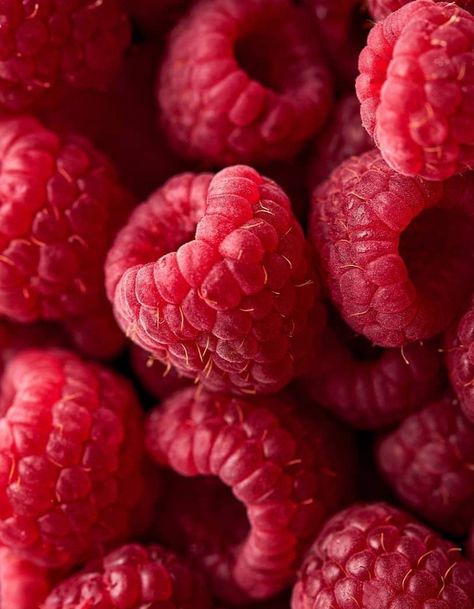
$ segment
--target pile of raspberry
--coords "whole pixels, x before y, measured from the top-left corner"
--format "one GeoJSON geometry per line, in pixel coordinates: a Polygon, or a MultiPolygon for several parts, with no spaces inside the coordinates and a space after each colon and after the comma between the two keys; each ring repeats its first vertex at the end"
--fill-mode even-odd
{"type": "Polygon", "coordinates": [[[0,0],[0,609],[472,609],[474,605],[474,0],[0,0]]]}

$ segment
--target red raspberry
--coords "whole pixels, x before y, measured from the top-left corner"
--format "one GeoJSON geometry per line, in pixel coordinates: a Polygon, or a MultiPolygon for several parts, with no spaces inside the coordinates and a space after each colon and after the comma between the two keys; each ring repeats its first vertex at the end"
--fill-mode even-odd
{"type": "Polygon", "coordinates": [[[26,350],[12,359],[5,372],[2,384],[0,431],[0,542],[40,565],[55,567],[72,565],[108,544],[124,538],[131,533],[131,517],[142,492],[141,459],[143,441],[140,409],[130,385],[123,379],[99,365],[86,363],[67,351],[26,350]]]}
{"type": "Polygon", "coordinates": [[[312,151],[308,171],[308,182],[311,190],[330,176],[331,172],[335,169],[345,160],[353,156],[359,155],[373,148],[373,141],[362,126],[360,115],[360,106],[356,97],[352,94],[348,94],[336,103],[331,119],[316,139],[312,151]]]}
{"type": "Polygon", "coordinates": [[[465,534],[474,518],[474,426],[468,422],[451,396],[447,396],[426,406],[421,412],[413,414],[403,421],[399,427],[387,435],[380,443],[377,453],[378,465],[384,475],[404,503],[438,528],[457,535],[465,534]]]}
{"type": "Polygon", "coordinates": [[[446,357],[451,383],[460,401],[461,408],[470,421],[474,423],[474,299],[469,308],[453,330],[447,334],[446,349],[446,357]]]}
{"type": "Polygon", "coordinates": [[[338,514],[329,521],[306,557],[298,582],[293,590],[292,609],[358,609],[468,609],[474,603],[474,564],[462,559],[457,548],[405,513],[383,503],[354,506],[338,514]]]}
{"type": "Polygon", "coordinates": [[[324,312],[321,304],[313,305],[316,288],[310,267],[303,232],[292,214],[289,200],[277,185],[247,166],[233,166],[222,171],[213,178],[210,174],[183,174],[170,180],[133,213],[128,224],[119,234],[109,254],[106,266],[109,299],[113,302],[117,321],[133,340],[158,360],[172,364],[185,376],[194,377],[212,389],[225,389],[243,393],[274,392],[287,384],[305,361],[308,348],[308,333],[324,324],[324,312]]]}
{"type": "Polygon", "coordinates": [[[377,150],[347,160],[313,194],[310,235],[320,257],[332,298],[349,325],[379,346],[396,347],[436,335],[450,324],[464,304],[474,283],[474,207],[471,193],[474,187],[474,174],[454,178],[442,183],[401,176],[387,166],[377,150]]]}
{"type": "Polygon", "coordinates": [[[200,0],[172,33],[157,87],[157,95],[171,143],[183,156],[221,165],[239,162],[260,163],[293,156],[322,125],[329,111],[331,90],[329,75],[320,57],[310,25],[289,0],[200,0]]]}
{"type": "Polygon", "coordinates": [[[37,609],[41,607],[50,589],[50,584],[48,574],[46,570],[23,559],[7,548],[0,548],[0,607],[3,609],[37,609]]]}
{"type": "Polygon", "coordinates": [[[430,342],[426,344],[417,343],[411,344],[403,349],[390,349],[382,350],[369,347],[365,358],[360,356],[357,350],[344,342],[333,330],[326,332],[319,355],[319,363],[315,365],[312,373],[303,379],[301,383],[306,393],[319,404],[327,408],[340,419],[359,429],[378,429],[392,425],[403,419],[411,412],[418,409],[429,399],[435,397],[441,385],[442,367],[437,345],[430,342]]]}
{"type": "Polygon", "coordinates": [[[192,570],[172,553],[157,545],[149,546],[131,544],[120,547],[106,556],[91,563],[83,572],[73,576],[55,587],[43,605],[44,609],[152,609],[162,607],[168,609],[209,609],[210,600],[202,578],[198,572],[192,570]]]}
{"type": "MultiPolygon", "coordinates": [[[[393,12],[412,1],[413,0],[367,0],[369,10],[374,19],[379,20],[383,19],[393,12]]],[[[456,0],[455,4],[460,7],[474,14],[474,0],[456,0]]],[[[440,1],[442,0],[435,0],[440,1]]]]}
{"type": "Polygon", "coordinates": [[[2,26],[0,34],[0,105],[9,110],[20,111],[34,102],[46,92],[63,83],[69,83],[77,87],[101,88],[107,85],[119,66],[124,51],[128,44],[130,35],[128,21],[120,6],[119,0],[72,0],[68,2],[53,2],[49,0],[5,0],[2,4],[2,26]]]}
{"type": "Polygon", "coordinates": [[[146,351],[135,345],[132,345],[130,351],[132,368],[135,375],[140,384],[156,399],[161,400],[167,397],[176,391],[191,385],[192,381],[188,378],[181,376],[174,367],[167,366],[151,357],[146,351]]]}
{"type": "Polygon", "coordinates": [[[86,353],[98,357],[113,356],[123,344],[123,338],[114,322],[104,291],[103,264],[107,250],[118,227],[128,211],[129,196],[120,185],[114,171],[106,159],[85,140],[76,136],[60,135],[46,129],[33,118],[20,118],[0,121],[0,189],[2,200],[0,214],[0,313],[14,321],[29,322],[42,320],[61,321],[86,353]]]}
{"type": "Polygon", "coordinates": [[[355,85],[361,105],[362,121],[369,134],[373,136],[385,159],[390,166],[402,174],[436,180],[442,180],[471,168],[474,164],[474,17],[451,2],[436,3],[431,0],[416,0],[403,7],[376,25],[369,34],[367,47],[362,51],[359,60],[360,74],[355,85]]]}
{"type": "MultiPolygon", "coordinates": [[[[209,556],[201,557],[201,564],[208,565],[215,591],[235,602],[243,593],[250,598],[268,598],[283,589],[291,580],[300,557],[328,514],[337,509],[350,492],[353,477],[351,437],[313,407],[306,409],[305,404],[291,402],[288,398],[255,398],[251,401],[228,397],[219,393],[196,392],[191,388],[175,394],[151,414],[147,424],[146,443],[150,455],[158,462],[185,476],[214,476],[231,489],[236,499],[245,506],[249,523],[247,536],[234,545],[235,539],[229,538],[223,548],[219,548],[222,560],[215,561],[215,549],[211,533],[209,556]]],[[[191,543],[186,550],[193,554],[191,543]]],[[[194,511],[194,501],[188,507],[194,511]]],[[[203,534],[196,530],[197,538],[203,534]]]]}

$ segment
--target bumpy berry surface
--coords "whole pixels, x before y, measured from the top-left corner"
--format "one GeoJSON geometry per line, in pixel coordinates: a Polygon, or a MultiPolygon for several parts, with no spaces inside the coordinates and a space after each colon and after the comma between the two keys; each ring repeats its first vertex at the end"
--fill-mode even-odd
{"type": "Polygon", "coordinates": [[[11,360],[4,374],[2,385],[0,432],[0,542],[41,565],[53,567],[73,565],[106,545],[131,535],[133,512],[142,492],[141,461],[143,439],[140,409],[130,385],[123,379],[99,365],[85,363],[75,355],[65,350],[25,350],[11,360]]]}
{"type": "Polygon", "coordinates": [[[442,363],[437,345],[431,342],[424,344],[416,343],[406,346],[403,350],[397,349],[372,350],[366,359],[362,357],[339,337],[336,332],[329,330],[324,334],[318,358],[313,370],[300,382],[306,393],[319,404],[327,408],[340,419],[359,429],[379,429],[398,422],[414,411],[422,407],[427,400],[435,396],[441,386],[442,372],[442,363]]]}
{"type": "Polygon", "coordinates": [[[77,87],[104,88],[120,65],[123,52],[128,44],[130,35],[128,21],[120,6],[120,0],[73,0],[69,2],[52,2],[48,0],[6,0],[2,5],[2,26],[0,34],[0,105],[9,110],[20,111],[33,103],[39,97],[61,83],[69,83],[77,87]]]}
{"type": "Polygon", "coordinates": [[[34,564],[20,557],[10,550],[6,548],[0,548],[0,605],[2,609],[38,609],[47,596],[50,589],[50,583],[48,573],[45,569],[34,564]]]}
{"type": "Polygon", "coordinates": [[[143,387],[154,397],[160,400],[165,398],[175,392],[192,384],[191,379],[180,375],[174,367],[167,366],[149,355],[146,351],[135,345],[131,345],[130,356],[132,368],[136,378],[143,387]]]}
{"type": "Polygon", "coordinates": [[[329,75],[315,46],[315,38],[307,19],[287,0],[245,0],[200,0],[181,21],[172,33],[157,85],[157,95],[171,143],[184,156],[221,165],[235,163],[262,163],[291,156],[320,128],[328,113],[331,91],[329,75]]]}
{"type": "Polygon", "coordinates": [[[380,346],[395,347],[431,337],[447,328],[465,304],[474,281],[474,250],[472,238],[474,231],[474,207],[471,193],[474,183],[474,174],[453,178],[443,183],[425,181],[399,175],[386,164],[377,150],[345,161],[313,194],[310,228],[310,238],[318,253],[332,298],[346,321],[354,330],[380,346]]]}
{"type": "MultiPolygon", "coordinates": [[[[383,19],[393,12],[412,1],[413,0],[367,0],[368,7],[369,11],[374,19],[379,20],[383,19]]],[[[455,4],[460,7],[474,14],[474,0],[456,0],[455,4]]]]}
{"type": "Polygon", "coordinates": [[[447,333],[446,348],[446,359],[451,382],[453,387],[456,392],[461,404],[461,408],[470,421],[474,422],[474,299],[469,308],[451,331],[447,333]]]}
{"type": "Polygon", "coordinates": [[[0,313],[14,321],[29,322],[45,320],[62,322],[87,354],[100,357],[115,354],[123,341],[105,297],[103,265],[107,250],[118,227],[128,214],[129,198],[109,162],[85,140],[76,136],[60,135],[45,128],[31,116],[0,121],[0,196],[2,204],[0,211],[0,313]]]}
{"type": "Polygon", "coordinates": [[[192,570],[172,553],[157,545],[144,546],[136,544],[129,544],[121,547],[87,566],[85,571],[71,577],[54,588],[43,605],[45,609],[142,609],[164,607],[168,609],[209,609],[210,600],[203,580],[199,573],[192,570]]]}
{"type": "Polygon", "coordinates": [[[322,131],[317,137],[311,153],[311,157],[308,167],[308,183],[312,190],[323,181],[329,177],[332,171],[338,167],[343,161],[353,156],[359,155],[373,148],[374,144],[372,139],[363,127],[360,116],[360,105],[355,95],[349,94],[342,98],[335,106],[330,120],[322,131]]]}
{"type": "Polygon", "coordinates": [[[106,267],[108,293],[120,325],[130,338],[157,359],[174,365],[183,375],[197,379],[208,387],[246,393],[275,392],[289,382],[305,361],[311,332],[320,329],[325,320],[321,303],[313,304],[318,287],[313,278],[302,230],[292,214],[289,200],[277,185],[247,166],[234,166],[219,172],[214,178],[209,174],[183,174],[171,179],[132,214],[128,224],[119,234],[109,254],[106,267]]]}
{"type": "Polygon", "coordinates": [[[474,566],[460,557],[460,549],[445,541],[428,528],[420,524],[407,514],[383,503],[378,503],[351,507],[332,518],[326,525],[308,554],[299,575],[299,580],[293,591],[292,609],[328,608],[337,609],[466,609],[472,606],[474,599],[474,566]]]}
{"type": "Polygon", "coordinates": [[[474,81],[474,16],[452,3],[436,3],[431,0],[417,0],[408,4],[375,25],[369,34],[367,47],[362,51],[359,60],[360,75],[355,83],[360,102],[363,125],[374,138],[385,159],[395,170],[406,175],[418,175],[427,179],[442,180],[474,166],[474,121],[473,117],[474,81]]]}
{"type": "Polygon", "coordinates": [[[252,598],[268,598],[284,588],[291,580],[302,554],[328,514],[335,510],[350,493],[352,476],[352,447],[349,435],[313,407],[306,411],[304,403],[293,403],[287,398],[238,399],[217,393],[197,392],[192,388],[174,395],[151,414],[147,424],[146,441],[149,454],[158,462],[185,476],[214,476],[231,489],[235,497],[245,506],[250,527],[247,536],[238,545],[222,549],[222,560],[209,564],[215,590],[233,600],[243,593],[252,598]]]}

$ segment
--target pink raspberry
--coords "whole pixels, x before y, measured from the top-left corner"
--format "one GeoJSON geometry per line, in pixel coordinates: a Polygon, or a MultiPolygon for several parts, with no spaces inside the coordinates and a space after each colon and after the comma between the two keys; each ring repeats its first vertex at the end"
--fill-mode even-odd
{"type": "Polygon", "coordinates": [[[450,395],[428,405],[420,412],[411,415],[402,422],[398,428],[388,434],[381,442],[377,451],[378,466],[404,504],[441,530],[458,535],[465,534],[474,518],[474,426],[464,417],[454,399],[450,395]]]}
{"type": "MultiPolygon", "coordinates": [[[[149,454],[158,462],[185,476],[213,476],[231,489],[234,496],[245,508],[248,520],[247,527],[243,527],[241,517],[232,536],[224,535],[224,544],[216,550],[221,558],[216,560],[215,527],[220,525],[211,523],[210,539],[206,540],[208,527],[195,523],[183,530],[193,539],[186,546],[186,552],[199,554],[200,548],[193,550],[196,539],[205,539],[203,556],[199,556],[199,564],[208,566],[215,591],[231,601],[241,600],[242,595],[256,599],[268,598],[286,587],[293,577],[301,556],[328,514],[334,511],[350,494],[353,477],[352,465],[353,457],[351,438],[346,432],[314,408],[285,397],[242,399],[190,388],[176,394],[151,413],[146,427],[146,443],[149,454]]],[[[194,502],[189,502],[187,509],[194,510],[194,502]]]]}
{"type": "Polygon", "coordinates": [[[37,609],[41,607],[50,589],[50,583],[48,573],[45,569],[23,559],[7,548],[0,548],[0,607],[3,609],[37,609]]]}
{"type": "Polygon", "coordinates": [[[396,347],[433,336],[447,328],[465,304],[474,283],[474,208],[472,196],[474,174],[453,178],[443,183],[402,176],[387,166],[377,150],[346,160],[314,193],[310,223],[310,238],[318,253],[332,298],[347,323],[374,343],[384,347],[396,347]]]}
{"type": "MultiPolygon", "coordinates": [[[[379,20],[383,19],[393,12],[412,1],[413,0],[367,0],[369,10],[374,19],[379,20]]],[[[474,0],[456,0],[455,4],[460,7],[474,14],[474,0]]],[[[435,0],[440,1],[442,0],[435,0]]]]}
{"type": "Polygon", "coordinates": [[[84,571],[71,577],[54,588],[43,605],[44,609],[150,609],[158,608],[177,609],[210,609],[211,603],[203,580],[199,573],[191,569],[172,553],[157,545],[147,546],[131,544],[120,547],[104,557],[89,564],[84,571]]]}
{"type": "Polygon", "coordinates": [[[313,277],[302,230],[292,214],[289,200],[277,185],[247,166],[234,166],[219,172],[214,178],[209,174],[183,174],[170,180],[133,213],[128,224],[119,234],[109,254],[106,266],[108,293],[120,325],[132,340],[158,360],[174,365],[181,374],[197,379],[210,388],[244,393],[275,392],[288,383],[305,362],[310,343],[308,336],[322,327],[325,320],[322,303],[313,304],[318,287],[313,277]]]}
{"type": "Polygon", "coordinates": [[[48,0],[5,0],[2,4],[2,25],[0,33],[0,105],[5,109],[17,112],[29,106],[46,93],[62,83],[69,83],[76,87],[99,88],[106,86],[119,67],[123,53],[129,42],[130,35],[128,21],[125,14],[121,9],[119,0],[74,0],[67,2],[52,2],[48,0]]]}
{"type": "Polygon", "coordinates": [[[336,104],[331,118],[323,130],[317,137],[314,143],[308,168],[308,182],[311,190],[330,176],[331,172],[337,168],[343,161],[353,156],[359,155],[373,148],[373,141],[362,126],[360,115],[360,105],[354,94],[348,94],[339,100],[336,104]]]}
{"type": "Polygon", "coordinates": [[[428,528],[420,524],[409,515],[383,503],[356,505],[334,516],[326,525],[308,554],[299,575],[299,579],[293,591],[292,609],[324,608],[341,609],[467,609],[474,603],[474,565],[460,557],[459,548],[441,538],[428,528]]]}
{"type": "Polygon", "coordinates": [[[141,412],[134,393],[128,382],[101,366],[84,362],[72,353],[56,350],[26,350],[13,358],[5,371],[2,383],[0,431],[0,542],[40,565],[51,567],[65,567],[73,565],[109,544],[125,538],[132,533],[133,515],[142,491],[141,463],[143,442],[141,412]]]}
{"type": "Polygon", "coordinates": [[[463,316],[451,331],[447,333],[446,348],[446,359],[451,383],[459,398],[462,411],[471,422],[474,422],[474,299],[470,306],[463,316]]]}
{"type": "Polygon", "coordinates": [[[161,400],[167,397],[176,391],[191,385],[192,381],[188,378],[181,376],[174,367],[167,366],[151,357],[147,352],[136,345],[132,345],[130,351],[132,369],[138,382],[156,399],[161,400]]]}
{"type": "Polygon", "coordinates": [[[434,180],[442,180],[471,168],[474,164],[474,16],[451,2],[436,3],[431,0],[415,0],[391,14],[371,30],[366,47],[359,57],[360,74],[356,83],[357,94],[361,104],[362,121],[369,134],[373,136],[385,159],[390,166],[402,174],[434,180]]]}
{"type": "Polygon", "coordinates": [[[330,78],[316,47],[314,33],[303,14],[287,0],[200,0],[180,22],[172,33],[157,85],[156,95],[163,113],[164,123],[172,144],[183,156],[220,165],[236,163],[263,163],[293,156],[322,125],[329,110],[331,94],[330,78]]]}
{"type": "Polygon", "coordinates": [[[78,346],[89,356],[108,357],[116,354],[123,344],[123,338],[115,323],[105,296],[103,265],[107,250],[120,223],[124,221],[129,207],[129,196],[120,184],[115,172],[106,159],[84,139],[70,135],[60,135],[45,128],[32,117],[0,120],[0,189],[2,201],[0,212],[0,313],[13,321],[30,322],[44,320],[61,322],[72,335],[78,346]]]}

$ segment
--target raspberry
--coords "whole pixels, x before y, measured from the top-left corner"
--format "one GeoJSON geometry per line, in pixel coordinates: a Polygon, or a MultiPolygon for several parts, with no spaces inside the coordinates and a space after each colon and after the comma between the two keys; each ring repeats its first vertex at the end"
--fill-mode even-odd
{"type": "MultiPolygon", "coordinates": [[[[245,506],[249,523],[247,536],[234,545],[235,539],[228,535],[226,546],[219,548],[222,557],[216,561],[212,530],[209,542],[210,555],[202,557],[200,563],[208,566],[215,591],[235,601],[243,594],[251,598],[268,598],[286,587],[291,580],[302,554],[328,514],[337,509],[349,494],[353,477],[351,437],[323,414],[299,401],[294,403],[285,397],[244,399],[232,398],[220,393],[195,392],[192,388],[175,394],[149,416],[146,431],[146,443],[149,454],[158,462],[185,476],[214,476],[231,489],[235,498],[245,506]]],[[[187,551],[193,553],[194,542],[187,545],[187,551]]],[[[203,536],[196,525],[197,539],[203,536]]],[[[242,530],[241,523],[236,528],[235,535],[242,530]]],[[[189,502],[189,509],[194,510],[194,502],[189,502]]]]}
{"type": "Polygon", "coordinates": [[[464,304],[474,283],[474,214],[471,191],[474,187],[474,174],[454,178],[442,183],[401,176],[387,166],[377,150],[345,161],[313,194],[310,235],[320,257],[332,298],[348,324],[376,344],[385,347],[395,347],[434,336],[448,327],[464,304]]]}
{"type": "Polygon", "coordinates": [[[315,365],[313,372],[301,381],[306,393],[319,404],[327,408],[340,419],[359,429],[378,429],[392,425],[403,419],[411,412],[418,409],[429,399],[434,397],[440,388],[442,367],[436,343],[423,344],[419,343],[410,344],[402,351],[398,349],[370,349],[367,358],[360,357],[356,349],[351,349],[334,331],[326,331],[319,358],[324,365],[315,365]]]}
{"type": "Polygon", "coordinates": [[[123,338],[115,324],[104,291],[103,264],[107,250],[120,223],[125,219],[129,204],[129,196],[120,185],[114,171],[106,159],[85,140],[76,136],[60,135],[46,129],[32,117],[23,117],[0,121],[0,189],[2,200],[0,215],[0,313],[14,321],[29,322],[44,320],[61,322],[88,355],[102,357],[113,356],[123,344],[123,338]]]}
{"type": "Polygon", "coordinates": [[[0,548],[0,605],[2,609],[38,609],[48,594],[50,587],[49,577],[47,571],[21,558],[7,548],[0,548]]]}
{"type": "Polygon", "coordinates": [[[451,383],[460,401],[462,411],[471,422],[474,422],[474,299],[469,308],[453,330],[447,334],[446,349],[446,357],[451,383]]]}
{"type": "Polygon", "coordinates": [[[322,125],[329,110],[331,93],[330,78],[315,46],[314,33],[304,17],[288,0],[200,0],[180,22],[172,33],[157,85],[157,96],[171,143],[183,156],[220,165],[236,163],[262,163],[293,156],[322,125]]]}
{"type": "Polygon", "coordinates": [[[108,544],[127,537],[131,532],[132,516],[142,491],[141,462],[143,441],[140,409],[130,384],[100,365],[85,363],[72,353],[56,350],[28,350],[22,352],[10,361],[4,374],[2,385],[0,432],[0,542],[40,565],[51,567],[71,566],[108,544]]]}
{"type": "Polygon", "coordinates": [[[363,153],[373,148],[373,141],[362,126],[360,115],[360,106],[356,97],[352,94],[347,94],[335,106],[332,117],[315,141],[312,151],[308,169],[308,180],[311,191],[323,181],[329,177],[332,171],[338,167],[344,160],[363,153]]]}
{"type": "Polygon", "coordinates": [[[306,360],[309,334],[324,324],[324,310],[320,302],[313,309],[316,288],[310,267],[302,230],[292,215],[289,200],[277,185],[247,166],[233,166],[222,171],[213,178],[210,174],[183,174],[170,180],[133,213],[128,224],[119,234],[108,256],[106,271],[109,298],[113,303],[117,320],[133,341],[161,362],[173,364],[183,376],[194,377],[210,388],[246,393],[275,392],[289,382],[306,360]]]}
{"type": "Polygon", "coordinates": [[[360,74],[355,84],[360,103],[363,125],[374,138],[388,164],[400,173],[411,176],[417,175],[432,180],[442,180],[471,168],[474,164],[474,121],[473,117],[474,81],[474,17],[451,2],[438,4],[430,0],[416,0],[403,7],[376,25],[370,32],[367,45],[359,57],[360,74]]]}
{"type": "Polygon", "coordinates": [[[23,110],[35,102],[44,94],[62,83],[70,83],[76,87],[101,88],[106,85],[119,67],[123,53],[128,44],[130,35],[128,21],[121,9],[119,0],[73,0],[69,2],[52,2],[48,0],[6,0],[2,5],[2,26],[0,36],[0,104],[3,108],[16,112],[23,110]]]}
{"type": "MultiPolygon", "coordinates": [[[[410,0],[367,0],[369,10],[374,19],[379,20],[383,19],[393,12],[412,1],[410,0]]],[[[456,0],[456,5],[474,14],[474,0],[456,0]]],[[[440,1],[442,0],[435,0],[440,1]]]]}
{"type": "Polygon", "coordinates": [[[440,529],[458,535],[465,534],[474,518],[474,427],[464,416],[451,396],[445,397],[426,406],[421,412],[413,414],[403,421],[397,429],[389,433],[380,443],[377,453],[378,466],[399,497],[405,504],[440,529]]]}
{"type": "Polygon", "coordinates": [[[172,553],[157,545],[147,546],[131,544],[120,547],[103,558],[97,560],[89,565],[84,572],[75,575],[55,587],[44,603],[44,609],[140,609],[164,607],[168,609],[209,609],[210,600],[202,578],[198,572],[192,570],[172,553]]]}
{"type": "Polygon", "coordinates": [[[383,503],[356,505],[338,514],[328,522],[305,559],[298,581],[293,591],[292,609],[314,608],[351,609],[461,609],[471,607],[474,601],[474,565],[460,557],[458,549],[413,519],[409,515],[383,503]]]}
{"type": "Polygon", "coordinates": [[[145,389],[155,398],[160,400],[165,398],[171,394],[190,385],[192,381],[185,377],[180,376],[176,369],[171,367],[167,367],[162,363],[150,357],[147,352],[133,344],[130,351],[132,368],[136,378],[145,389]]]}

